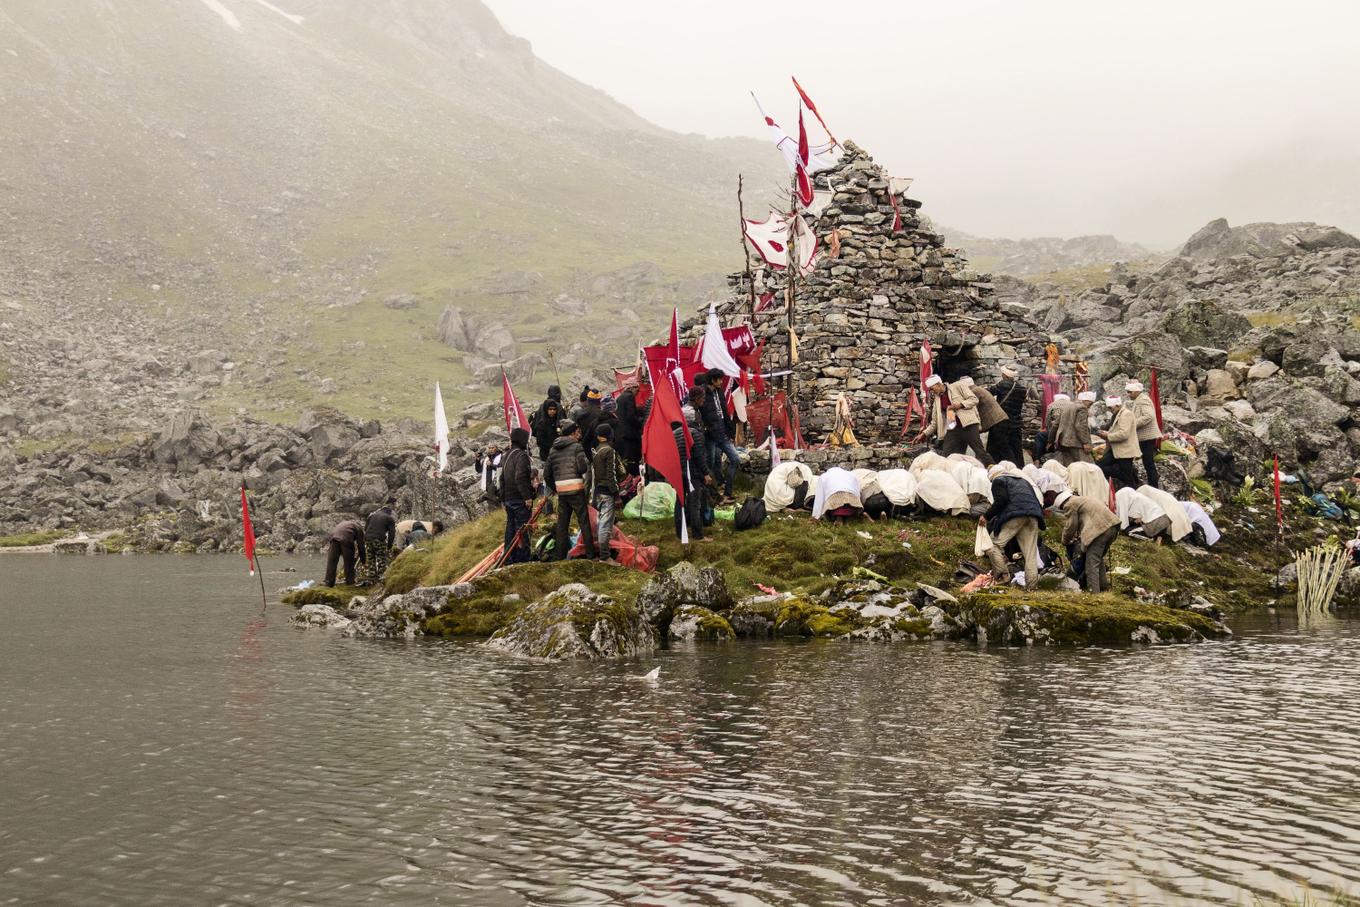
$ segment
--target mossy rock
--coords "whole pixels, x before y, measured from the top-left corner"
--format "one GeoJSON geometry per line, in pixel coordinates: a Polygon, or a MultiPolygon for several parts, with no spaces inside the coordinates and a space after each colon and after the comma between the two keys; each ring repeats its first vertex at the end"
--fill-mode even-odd
{"type": "Polygon", "coordinates": [[[400,553],[389,565],[383,578],[385,592],[389,594],[402,594],[418,587],[431,568],[433,557],[432,552],[426,547],[409,547],[400,553]]]}
{"type": "Polygon", "coordinates": [[[749,638],[771,638],[780,610],[789,595],[763,595],[745,599],[735,605],[726,615],[730,625],[738,636],[749,638]]]}
{"type": "Polygon", "coordinates": [[[307,588],[288,592],[281,597],[281,603],[299,608],[309,604],[324,604],[339,609],[346,608],[355,596],[366,596],[367,590],[356,586],[338,585],[333,588],[318,584],[307,588]]]}
{"type": "Polygon", "coordinates": [[[1050,593],[1007,590],[973,594],[957,604],[947,605],[945,609],[965,625],[965,632],[981,642],[1008,645],[1113,645],[1197,642],[1231,635],[1224,625],[1204,615],[1140,602],[1113,594],[1050,593]]]}
{"type": "Polygon", "coordinates": [[[490,648],[518,656],[554,660],[573,658],[591,659],[624,657],[651,652],[655,645],[653,630],[632,604],[621,604],[608,597],[596,594],[578,583],[564,586],[526,607],[485,644],[490,648]]]}
{"type": "Polygon", "coordinates": [[[723,616],[707,608],[696,605],[683,605],[676,610],[669,625],[668,632],[669,639],[676,641],[708,640],[715,641],[727,641],[735,638],[736,634],[732,624],[723,616]]]}
{"type": "Polygon", "coordinates": [[[824,603],[794,596],[782,604],[775,619],[774,633],[778,636],[838,637],[853,632],[867,623],[855,609],[849,606],[829,606],[824,603]]]}

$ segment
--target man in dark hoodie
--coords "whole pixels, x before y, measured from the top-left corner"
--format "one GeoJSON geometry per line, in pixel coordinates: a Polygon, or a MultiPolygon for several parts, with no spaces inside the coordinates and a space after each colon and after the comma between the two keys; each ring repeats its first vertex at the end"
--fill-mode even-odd
{"type": "Polygon", "coordinates": [[[356,520],[346,520],[336,525],[327,539],[328,548],[325,581],[327,587],[335,587],[338,563],[343,559],[346,585],[352,585],[356,583],[355,563],[357,558],[360,563],[365,562],[366,554],[363,544],[365,529],[364,524],[356,520]]]}
{"type": "Polygon", "coordinates": [[[575,421],[580,431],[581,443],[587,458],[592,457],[596,442],[595,429],[602,415],[602,396],[600,391],[595,389],[588,389],[583,405],[581,416],[575,421]]]}
{"type": "Polygon", "coordinates": [[[530,545],[527,532],[517,539],[521,527],[527,525],[530,515],[530,503],[535,497],[532,476],[532,467],[527,449],[529,434],[524,428],[515,428],[510,432],[511,450],[503,457],[500,475],[500,495],[506,514],[504,545],[507,552],[506,564],[522,563],[529,560],[530,545]]]}
{"type": "Polygon", "coordinates": [[[392,507],[384,506],[371,513],[365,522],[364,537],[366,556],[365,561],[369,578],[374,583],[380,582],[388,566],[390,554],[395,541],[396,531],[396,522],[392,507]]]}
{"type": "Polygon", "coordinates": [[[558,428],[563,416],[561,404],[561,391],[559,386],[553,385],[548,388],[547,397],[536,411],[531,421],[532,433],[538,447],[540,461],[546,461],[552,444],[558,436],[558,428]]]}
{"type": "Polygon", "coordinates": [[[715,484],[721,476],[724,496],[729,499],[733,496],[733,484],[739,464],[739,455],[729,436],[729,417],[726,411],[726,402],[722,387],[724,376],[720,369],[712,369],[695,377],[695,387],[704,387],[705,393],[698,410],[704,425],[706,455],[709,468],[708,473],[714,477],[715,484]],[[728,458],[725,472],[721,469],[723,455],[728,458]]]}
{"type": "Polygon", "coordinates": [[[569,533],[572,514],[576,516],[587,558],[599,556],[592,537],[588,513],[588,488],[590,481],[590,463],[579,440],[580,429],[569,419],[559,426],[560,435],[553,444],[545,465],[544,479],[549,494],[557,494],[557,517],[553,560],[565,560],[570,549],[569,533]]]}
{"type": "Polygon", "coordinates": [[[1007,581],[1011,578],[1003,551],[1013,538],[1018,544],[1023,558],[1026,586],[1032,588],[1039,578],[1038,555],[1038,540],[1045,527],[1042,505],[1031,484],[1018,469],[998,464],[989,469],[993,502],[984,517],[979,517],[979,525],[986,526],[994,545],[986,551],[996,580],[1007,581]]]}
{"type": "Polygon", "coordinates": [[[627,386],[616,399],[615,446],[629,473],[636,476],[641,458],[641,438],[644,423],[641,410],[636,403],[637,388],[627,386]]]}
{"type": "MultiPolygon", "coordinates": [[[[683,491],[684,503],[682,507],[678,493],[674,511],[674,525],[677,537],[681,537],[682,511],[690,539],[698,541],[705,540],[702,517],[703,485],[708,479],[706,458],[701,435],[693,436],[693,446],[687,455],[684,426],[680,421],[670,423],[680,459],[685,487],[683,491]]],[[[684,409],[691,409],[687,404],[684,409]]]]}

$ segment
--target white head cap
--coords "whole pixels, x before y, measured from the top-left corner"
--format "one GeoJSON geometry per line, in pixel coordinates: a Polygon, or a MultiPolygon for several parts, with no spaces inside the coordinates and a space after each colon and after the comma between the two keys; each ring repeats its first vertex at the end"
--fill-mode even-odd
{"type": "Polygon", "coordinates": [[[942,378],[938,375],[933,374],[927,378],[925,384],[926,388],[932,388],[942,383],[942,378]]]}
{"type": "Polygon", "coordinates": [[[1014,379],[1018,377],[1018,371],[1011,367],[1008,366],[1000,368],[1000,372],[1003,377],[1010,379],[1014,379]]]}
{"type": "Polygon", "coordinates": [[[1125,390],[1132,393],[1139,393],[1143,392],[1144,388],[1143,384],[1140,382],[1135,380],[1131,380],[1125,384],[1125,390]]]}
{"type": "Polygon", "coordinates": [[[1063,401],[1070,401],[1071,399],[1070,395],[1063,393],[1056,393],[1053,399],[1054,402],[1063,401]]]}
{"type": "Polygon", "coordinates": [[[1122,398],[1118,396],[1108,396],[1105,400],[1105,405],[1110,409],[1121,407],[1123,403],[1122,398]]]}
{"type": "Polygon", "coordinates": [[[1083,391],[1078,394],[1077,399],[1081,402],[1094,402],[1097,398],[1095,391],[1083,391]]]}
{"type": "Polygon", "coordinates": [[[1059,508],[1063,508],[1066,504],[1073,496],[1072,492],[1068,491],[1065,491],[1058,494],[1054,501],[1054,507],[1059,508]]]}

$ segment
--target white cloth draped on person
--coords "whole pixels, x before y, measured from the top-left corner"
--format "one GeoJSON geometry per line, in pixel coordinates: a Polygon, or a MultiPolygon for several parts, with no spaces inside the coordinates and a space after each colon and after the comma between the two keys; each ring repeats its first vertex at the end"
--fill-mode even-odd
{"type": "Polygon", "coordinates": [[[1192,532],[1192,523],[1185,509],[1175,497],[1160,489],[1147,485],[1138,487],[1138,492],[1160,506],[1171,522],[1171,541],[1178,542],[1192,532]]]}
{"type": "Polygon", "coordinates": [[[1122,529],[1128,530],[1134,519],[1140,524],[1146,524],[1166,514],[1161,506],[1148,497],[1131,488],[1125,487],[1118,490],[1116,494],[1116,510],[1122,529]]]}
{"type": "Polygon", "coordinates": [[[833,498],[840,496],[847,496],[853,499],[835,503],[836,507],[849,505],[862,509],[861,486],[853,472],[840,467],[833,467],[817,477],[812,515],[814,519],[821,519],[829,508],[833,498]]]}
{"type": "Polygon", "coordinates": [[[801,485],[807,485],[810,494],[815,477],[811,469],[805,464],[794,461],[785,461],[772,469],[766,480],[763,499],[768,513],[773,513],[786,509],[792,505],[795,499],[796,489],[801,485]]]}
{"type": "Polygon", "coordinates": [[[932,468],[924,470],[917,478],[916,497],[936,511],[954,515],[966,515],[970,509],[968,497],[962,488],[947,471],[932,468]]]}
{"type": "Polygon", "coordinates": [[[877,471],[877,482],[879,487],[891,503],[896,506],[911,506],[916,502],[917,492],[917,478],[907,469],[891,469],[877,471]]]}
{"type": "Polygon", "coordinates": [[[1206,544],[1213,547],[1221,538],[1221,534],[1208,514],[1201,505],[1193,501],[1180,501],[1192,524],[1199,526],[1204,533],[1206,544]]]}
{"type": "Polygon", "coordinates": [[[1067,481],[1074,495],[1098,499],[1103,501],[1108,499],[1108,493],[1109,485],[1108,480],[1099,467],[1092,463],[1075,462],[1067,467],[1067,481]]]}

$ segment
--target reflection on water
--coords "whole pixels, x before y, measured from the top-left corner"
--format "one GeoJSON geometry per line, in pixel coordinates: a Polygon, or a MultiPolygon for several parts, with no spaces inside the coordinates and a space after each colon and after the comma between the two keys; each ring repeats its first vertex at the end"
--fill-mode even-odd
{"type": "Polygon", "coordinates": [[[1152,650],[1022,651],[946,645],[807,643],[708,645],[623,664],[535,665],[489,655],[466,643],[354,641],[286,626],[286,608],[261,613],[239,558],[6,558],[0,662],[0,902],[171,904],[223,902],[542,904],[770,904],[1248,902],[1256,895],[1360,888],[1360,810],[1355,766],[1360,747],[1360,626],[1341,619],[1305,630],[1264,622],[1224,644],[1152,650]],[[637,678],[660,663],[658,684],[637,678]]]}

